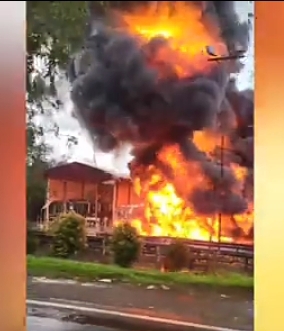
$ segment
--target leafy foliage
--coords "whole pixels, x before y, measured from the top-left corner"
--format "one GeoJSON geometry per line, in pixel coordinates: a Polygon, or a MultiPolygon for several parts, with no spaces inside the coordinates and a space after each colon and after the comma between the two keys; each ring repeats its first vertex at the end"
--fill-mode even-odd
{"type": "Polygon", "coordinates": [[[75,52],[79,50],[82,44],[82,38],[86,30],[87,6],[88,2],[82,1],[74,1],[70,2],[62,1],[27,1],[27,80],[28,102],[36,104],[37,108],[42,108],[43,102],[49,102],[52,107],[57,108],[61,106],[61,102],[57,96],[56,86],[56,82],[64,73],[71,55],[75,52]]]}
{"type": "Polygon", "coordinates": [[[70,2],[62,1],[27,1],[27,20],[28,24],[27,29],[27,82],[28,100],[31,102],[40,102],[54,97],[53,106],[57,107],[59,102],[56,98],[56,88],[55,83],[58,75],[62,75],[62,72],[66,69],[70,56],[76,52],[81,48],[83,38],[88,34],[88,23],[90,12],[94,15],[101,16],[107,12],[108,8],[113,7],[121,9],[127,9],[135,3],[143,3],[143,1],[74,1],[70,2]],[[41,73],[38,69],[38,61],[44,62],[45,68],[41,73]]]}
{"type": "Polygon", "coordinates": [[[39,244],[38,239],[35,233],[32,229],[28,227],[27,232],[27,244],[26,251],[27,249],[27,254],[33,254],[35,253],[37,249],[39,244]]]}
{"type": "Polygon", "coordinates": [[[31,122],[28,122],[26,131],[27,137],[27,158],[26,162],[27,168],[26,167],[27,183],[26,189],[27,199],[27,219],[30,221],[36,221],[40,213],[41,209],[45,202],[46,192],[46,180],[44,176],[44,171],[48,168],[49,164],[47,159],[51,152],[51,148],[45,142],[42,138],[42,131],[31,122]]]}
{"type": "Polygon", "coordinates": [[[27,201],[27,219],[30,221],[36,221],[40,215],[41,209],[45,203],[47,184],[46,180],[44,177],[44,172],[47,168],[48,164],[40,160],[39,160],[31,165],[27,165],[27,183],[26,187],[27,201]]]}
{"type": "Polygon", "coordinates": [[[65,214],[60,215],[57,220],[55,220],[51,228],[51,231],[53,235],[52,251],[53,255],[59,257],[63,258],[67,258],[72,256],[83,250],[86,246],[87,241],[85,227],[85,220],[82,216],[77,214],[74,212],[70,212],[65,214]]]}
{"type": "Polygon", "coordinates": [[[167,271],[179,271],[188,267],[189,257],[189,252],[187,247],[182,243],[177,241],[177,242],[171,244],[168,248],[165,258],[164,262],[164,266],[167,271]]]}
{"type": "Polygon", "coordinates": [[[122,267],[130,267],[133,263],[137,261],[140,251],[140,243],[136,229],[129,224],[125,223],[117,226],[114,230],[111,242],[111,249],[113,253],[114,257],[114,262],[118,265],[122,267]]]}

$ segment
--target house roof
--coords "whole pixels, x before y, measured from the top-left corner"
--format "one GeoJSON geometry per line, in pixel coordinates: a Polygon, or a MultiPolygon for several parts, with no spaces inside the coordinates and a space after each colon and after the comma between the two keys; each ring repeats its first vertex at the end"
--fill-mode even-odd
{"type": "Polygon", "coordinates": [[[47,178],[52,179],[80,182],[84,181],[89,182],[101,182],[114,179],[114,176],[108,172],[104,171],[93,166],[77,162],[67,163],[58,165],[54,167],[48,169],[45,174],[47,178]]]}

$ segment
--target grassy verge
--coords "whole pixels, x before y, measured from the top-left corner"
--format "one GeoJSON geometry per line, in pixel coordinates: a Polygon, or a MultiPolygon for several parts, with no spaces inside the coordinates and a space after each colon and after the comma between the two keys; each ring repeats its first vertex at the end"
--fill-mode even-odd
{"type": "Polygon", "coordinates": [[[148,271],[131,269],[125,269],[117,266],[92,263],[79,262],[70,260],[65,260],[47,257],[40,257],[28,256],[27,261],[27,266],[29,275],[38,276],[43,276],[53,278],[78,279],[84,281],[92,281],[103,278],[108,278],[119,281],[125,281],[138,284],[153,285],[176,285],[180,286],[199,285],[214,287],[223,287],[251,289],[253,288],[253,277],[235,273],[231,273],[224,275],[199,275],[187,273],[164,273],[152,270],[148,271]]]}

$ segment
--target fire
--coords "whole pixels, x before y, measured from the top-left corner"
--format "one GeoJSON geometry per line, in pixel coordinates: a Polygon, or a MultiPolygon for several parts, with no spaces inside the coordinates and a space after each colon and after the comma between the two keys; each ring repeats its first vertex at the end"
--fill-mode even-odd
{"type": "MultiPolygon", "coordinates": [[[[217,146],[221,144],[221,139],[223,138],[219,135],[208,132],[198,131],[194,133],[194,135],[193,140],[196,146],[201,150],[205,152],[209,155],[215,151],[216,147],[217,146]]],[[[229,142],[227,141],[227,137],[224,136],[223,147],[224,148],[229,148],[229,142]]]]}
{"type": "Polygon", "coordinates": [[[198,8],[189,3],[181,2],[176,2],[173,9],[166,2],[162,2],[157,5],[154,5],[147,10],[129,14],[125,14],[123,18],[127,26],[128,31],[132,34],[136,34],[143,41],[148,41],[156,37],[163,37],[167,39],[168,45],[161,49],[154,62],[161,60],[166,57],[168,63],[174,65],[177,74],[183,76],[191,74],[198,70],[205,71],[214,64],[208,61],[208,56],[206,53],[206,46],[213,45],[218,54],[226,53],[226,48],[219,38],[219,29],[209,22],[206,27],[201,20],[203,15],[198,8]]]}
{"type": "MultiPolygon", "coordinates": [[[[133,183],[135,191],[141,198],[143,205],[130,215],[129,221],[138,231],[143,236],[160,236],[179,237],[200,240],[233,242],[237,236],[234,230],[241,229],[243,236],[247,236],[253,224],[252,215],[252,208],[248,213],[231,217],[220,215],[205,216],[197,214],[186,198],[195,187],[208,187],[208,183],[197,163],[185,161],[176,145],[163,147],[157,157],[161,165],[170,166],[171,172],[167,177],[154,165],[142,169],[138,174],[134,174],[133,183]],[[222,233],[218,230],[221,223],[222,233]]],[[[218,29],[209,21],[205,24],[201,20],[202,14],[198,8],[189,3],[177,2],[173,10],[162,2],[158,7],[152,7],[146,11],[129,14],[125,14],[123,18],[126,23],[129,32],[137,37],[141,42],[150,40],[155,37],[161,36],[167,39],[168,43],[158,54],[155,59],[151,58],[150,65],[155,65],[166,58],[168,63],[174,66],[177,76],[188,76],[200,71],[204,72],[217,62],[208,62],[208,56],[205,51],[207,45],[213,45],[216,51],[220,54],[226,53],[226,47],[218,37],[219,33],[218,29]]],[[[214,158],[214,152],[220,144],[221,137],[208,132],[195,132],[193,139],[195,145],[210,158],[214,158]]],[[[246,170],[235,164],[232,168],[239,183],[238,191],[243,189],[246,170]]],[[[227,148],[229,144],[225,136],[222,148],[227,148]]]]}
{"type": "MultiPolygon", "coordinates": [[[[145,182],[136,176],[133,182],[135,191],[145,203],[137,209],[139,215],[133,218],[134,213],[130,213],[128,220],[137,230],[140,235],[147,236],[186,238],[196,240],[214,241],[231,242],[236,241],[233,230],[240,227],[247,236],[253,223],[252,210],[242,215],[237,215],[230,218],[223,215],[214,215],[210,217],[202,216],[197,215],[189,204],[185,202],[176,191],[174,186],[183,187],[179,185],[184,185],[186,192],[197,185],[205,185],[204,180],[197,167],[191,167],[196,171],[195,175],[186,178],[186,174],[181,174],[175,178],[180,182],[175,182],[175,186],[162,175],[157,168],[151,165],[148,169],[145,182]],[[222,225],[222,235],[219,234],[220,221],[222,225]]],[[[165,149],[161,154],[161,158],[167,157],[178,173],[179,171],[179,164],[176,159],[175,150],[172,146],[165,149]]],[[[234,167],[240,177],[244,175],[244,169],[234,167]]],[[[249,242],[249,240],[240,239],[239,242],[249,242]]],[[[180,169],[184,169],[181,165],[180,169]]],[[[118,219],[117,223],[121,223],[118,219]]],[[[242,183],[240,178],[240,184],[242,183]]]]}
{"type": "MultiPolygon", "coordinates": [[[[204,240],[216,240],[213,231],[209,231],[212,226],[217,230],[217,223],[213,224],[211,219],[207,218],[196,218],[192,210],[188,207],[186,205],[183,199],[179,198],[172,184],[165,182],[162,188],[160,188],[157,192],[149,190],[146,194],[145,200],[147,201],[147,206],[145,210],[145,215],[147,219],[148,223],[151,219],[155,222],[146,231],[141,233],[144,235],[178,237],[204,240]]],[[[135,223],[139,223],[137,219],[135,223]]]]}

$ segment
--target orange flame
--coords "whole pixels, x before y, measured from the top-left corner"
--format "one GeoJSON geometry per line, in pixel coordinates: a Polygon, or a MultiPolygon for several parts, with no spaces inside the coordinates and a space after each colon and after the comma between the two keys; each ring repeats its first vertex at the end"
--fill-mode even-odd
{"type": "Polygon", "coordinates": [[[168,47],[161,48],[155,60],[158,61],[166,57],[169,64],[173,65],[180,76],[189,75],[200,70],[205,71],[216,63],[208,62],[208,56],[205,49],[209,45],[213,45],[216,52],[221,54],[226,52],[226,46],[220,41],[218,28],[208,21],[206,27],[200,9],[190,3],[176,2],[175,7],[171,9],[169,5],[161,2],[158,7],[154,6],[142,12],[138,12],[124,15],[123,18],[128,27],[128,32],[139,37],[144,41],[152,40],[152,38],[161,36],[168,40],[168,47]]]}
{"type": "MultiPolygon", "coordinates": [[[[209,184],[204,177],[198,164],[185,162],[182,157],[178,147],[174,145],[166,147],[159,152],[158,159],[161,163],[170,165],[173,172],[171,178],[166,178],[154,165],[142,170],[143,178],[136,176],[133,181],[134,189],[143,202],[143,206],[136,209],[136,215],[130,214],[128,220],[138,231],[141,235],[150,236],[161,236],[180,237],[201,240],[224,241],[231,242],[235,240],[234,229],[239,226],[247,235],[253,223],[251,210],[247,214],[230,217],[222,217],[222,236],[219,238],[220,215],[213,215],[209,217],[202,216],[195,213],[184,197],[193,190],[196,186],[207,187],[209,184]]],[[[191,75],[201,70],[204,72],[217,62],[208,62],[208,56],[205,51],[207,45],[212,45],[219,54],[226,52],[226,48],[219,37],[219,29],[207,20],[206,24],[199,9],[192,4],[181,2],[176,2],[173,14],[168,6],[163,2],[157,7],[152,7],[146,11],[129,14],[125,14],[123,18],[127,25],[127,30],[133,35],[137,35],[137,40],[143,42],[157,36],[162,36],[168,40],[168,46],[162,48],[156,58],[151,60],[151,66],[166,58],[168,63],[172,65],[179,76],[191,75]]],[[[207,154],[209,158],[215,157],[211,155],[220,143],[220,137],[207,132],[199,132],[194,135],[194,141],[198,148],[207,154]]],[[[240,184],[238,189],[242,190],[246,174],[246,170],[234,164],[233,169],[240,184]]],[[[223,147],[227,148],[228,142],[226,138],[223,147]]],[[[117,223],[122,222],[118,218],[117,223]]]]}

